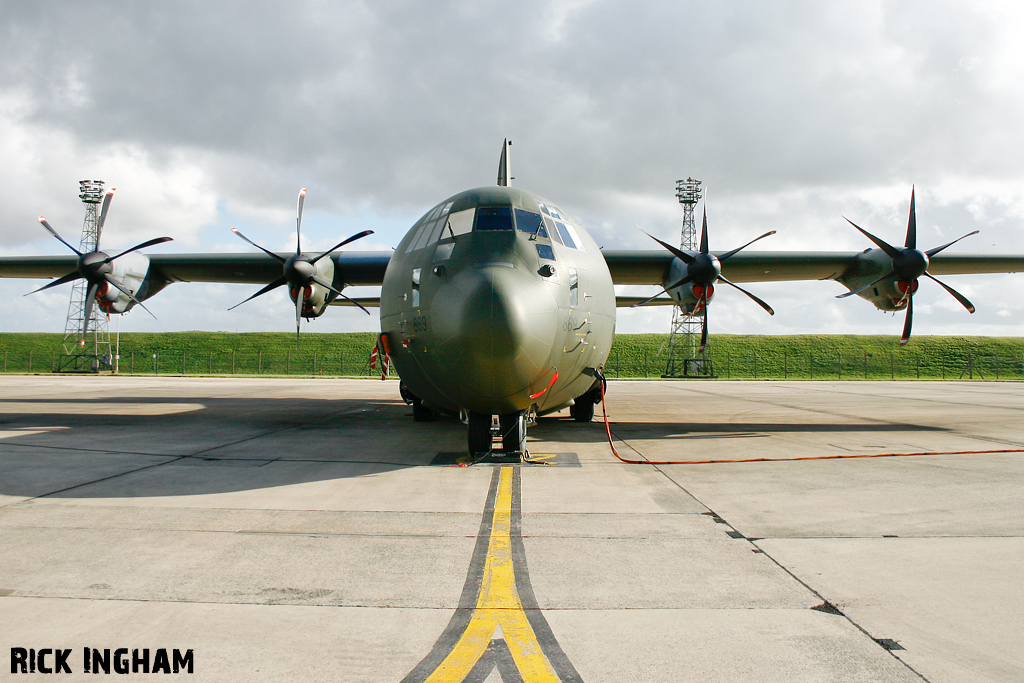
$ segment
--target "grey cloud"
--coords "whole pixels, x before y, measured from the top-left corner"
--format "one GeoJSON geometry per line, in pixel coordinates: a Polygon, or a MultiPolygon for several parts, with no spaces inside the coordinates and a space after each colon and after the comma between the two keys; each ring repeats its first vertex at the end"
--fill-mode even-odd
{"type": "MultiPolygon", "coordinates": [[[[0,245],[25,243],[25,217],[66,204],[66,224],[80,220],[71,185],[116,150],[130,149],[146,165],[149,188],[167,173],[167,195],[191,206],[187,218],[219,230],[216,212],[279,222],[299,186],[308,186],[317,210],[333,213],[339,224],[360,215],[388,222],[417,215],[448,193],[493,182],[500,139],[513,137],[513,170],[519,184],[555,199],[586,222],[607,247],[646,246],[634,222],[670,238],[679,228],[673,180],[692,173],[709,183],[716,244],[738,244],[765,229],[779,229],[778,243],[764,247],[861,248],[840,218],[845,212],[898,233],[912,182],[924,193],[959,182],[976,188],[988,220],[1018,231],[1024,198],[1018,188],[1024,169],[1020,155],[1024,100],[1006,81],[1023,63],[1006,65],[1005,41],[1024,27],[1012,4],[956,2],[571,2],[384,2],[191,2],[9,3],[0,25],[0,125],[34,149],[12,149],[4,177],[18,191],[0,207],[0,245]],[[210,201],[188,197],[206,191],[210,201]]],[[[946,226],[965,220],[966,192],[919,205],[946,226]],[[940,205],[949,209],[950,222],[940,220],[940,205]]],[[[165,215],[146,218],[139,200],[130,218],[140,225],[163,225],[175,201],[152,202],[165,215]]],[[[192,225],[188,237],[194,243],[203,225],[192,225]]]]}

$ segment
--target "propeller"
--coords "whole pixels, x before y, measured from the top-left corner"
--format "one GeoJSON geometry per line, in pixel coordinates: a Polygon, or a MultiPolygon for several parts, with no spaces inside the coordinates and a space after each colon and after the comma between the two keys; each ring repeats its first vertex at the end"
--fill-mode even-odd
{"type": "MultiPolygon", "coordinates": [[[[127,286],[112,274],[112,262],[125,255],[163,242],[172,241],[171,237],[161,237],[146,241],[112,256],[98,249],[84,254],[62,238],[43,216],[39,216],[38,221],[51,235],[74,252],[79,258],[75,270],[29,293],[32,294],[80,279],[85,279],[88,285],[83,318],[83,326],[81,343],[85,343],[94,305],[102,287],[112,286],[121,292],[155,318],[156,316],[129,290],[127,286]]],[[[105,223],[113,194],[116,188],[111,188],[104,197],[98,222],[98,230],[100,234],[105,223]]]]}
{"type": "Polygon", "coordinates": [[[738,290],[746,295],[771,315],[775,315],[773,309],[765,302],[750,292],[730,281],[721,275],[721,263],[757,241],[774,234],[774,229],[739,247],[717,257],[709,252],[706,210],[705,206],[703,216],[699,253],[688,253],[648,234],[653,239],[687,265],[687,275],[666,287],[660,292],[633,307],[643,305],[664,293],[686,284],[692,284],[692,293],[700,299],[696,310],[704,309],[700,347],[702,353],[707,343],[708,331],[707,313],[708,299],[713,293],[715,284],[720,281],[738,290]]]}
{"type": "Polygon", "coordinates": [[[302,188],[298,194],[296,214],[296,250],[294,255],[285,258],[265,248],[246,237],[236,227],[230,229],[243,240],[282,264],[282,275],[243,301],[227,310],[231,310],[253,299],[284,285],[288,285],[290,295],[295,303],[296,333],[299,337],[303,305],[310,295],[310,289],[313,283],[327,289],[358,307],[369,315],[370,313],[365,307],[347,296],[317,274],[316,263],[345,245],[373,233],[373,230],[365,230],[346,239],[326,251],[315,256],[303,253],[301,247],[301,222],[306,188],[302,188]]]}
{"type": "Polygon", "coordinates": [[[937,283],[971,313],[975,313],[975,307],[966,297],[928,273],[930,258],[963,239],[980,231],[976,230],[943,245],[924,251],[917,249],[917,232],[915,202],[915,191],[912,187],[909,219],[904,249],[899,249],[873,235],[851,221],[846,219],[852,226],[867,237],[892,259],[891,269],[882,276],[859,288],[837,296],[837,298],[845,298],[863,291],[883,281],[894,278],[898,290],[904,294],[899,303],[906,302],[907,311],[904,328],[900,341],[900,347],[906,345],[910,338],[913,320],[913,297],[919,286],[919,278],[923,276],[929,278],[937,283]]]}

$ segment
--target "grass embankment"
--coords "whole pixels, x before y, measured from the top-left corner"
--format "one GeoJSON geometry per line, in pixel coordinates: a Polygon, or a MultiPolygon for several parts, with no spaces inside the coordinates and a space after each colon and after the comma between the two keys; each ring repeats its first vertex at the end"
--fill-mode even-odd
{"type": "MultiPolygon", "coordinates": [[[[899,347],[897,337],[882,335],[802,335],[780,336],[736,335],[711,335],[707,355],[711,358],[714,374],[720,378],[759,379],[954,379],[960,378],[1009,379],[1024,379],[1024,339],[1013,337],[955,337],[921,336],[913,338],[906,347],[899,347]]],[[[658,377],[666,371],[667,352],[657,355],[668,336],[663,334],[639,334],[617,336],[607,364],[608,377],[658,377]]]]}
{"type": "MultiPolygon", "coordinates": [[[[801,335],[794,336],[712,335],[708,351],[716,377],[742,379],[959,379],[1024,379],[1024,338],[915,336],[907,347],[900,348],[894,336],[801,335]]],[[[125,374],[235,374],[369,376],[369,353],[377,336],[372,333],[303,333],[297,343],[292,333],[240,333],[185,332],[181,333],[124,333],[120,335],[120,373],[125,374]]],[[[608,377],[660,377],[666,370],[667,353],[658,354],[667,339],[667,334],[617,335],[606,368],[608,377]]],[[[0,370],[11,373],[50,372],[63,353],[62,335],[0,333],[0,370]]]]}

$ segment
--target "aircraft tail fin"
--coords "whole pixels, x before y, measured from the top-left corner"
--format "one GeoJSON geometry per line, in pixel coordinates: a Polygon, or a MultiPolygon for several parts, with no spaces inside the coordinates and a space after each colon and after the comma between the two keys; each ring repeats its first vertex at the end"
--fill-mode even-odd
{"type": "Polygon", "coordinates": [[[503,146],[499,163],[497,181],[497,186],[508,186],[513,178],[509,174],[509,153],[511,144],[511,140],[505,139],[503,146]]]}

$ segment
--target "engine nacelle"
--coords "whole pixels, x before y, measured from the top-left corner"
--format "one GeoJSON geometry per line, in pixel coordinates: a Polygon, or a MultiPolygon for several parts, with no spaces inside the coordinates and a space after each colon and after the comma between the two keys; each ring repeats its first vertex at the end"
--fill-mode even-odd
{"type": "MultiPolygon", "coordinates": [[[[307,319],[319,317],[325,312],[329,304],[339,296],[334,292],[316,283],[312,282],[301,289],[297,287],[289,287],[289,296],[294,304],[300,294],[303,298],[302,317],[307,319]]],[[[332,284],[340,291],[343,285],[342,283],[334,283],[335,263],[332,257],[327,257],[316,262],[313,266],[317,277],[332,284]]]]}
{"type": "MultiPolygon", "coordinates": [[[[892,258],[880,249],[870,248],[859,254],[851,268],[836,280],[852,291],[856,290],[872,282],[892,269],[892,258]]],[[[906,308],[910,296],[917,288],[918,282],[900,281],[894,276],[857,293],[858,296],[869,301],[877,308],[884,311],[898,311],[906,308]]]]}
{"type": "MultiPolygon", "coordinates": [[[[672,260],[668,274],[663,283],[669,296],[673,299],[686,315],[703,315],[705,304],[713,299],[715,289],[714,285],[701,285],[690,282],[674,287],[669,286],[692,275],[696,275],[693,268],[694,264],[688,265],[677,257],[672,260]],[[706,297],[702,302],[702,296],[706,297]]],[[[707,277],[707,273],[701,272],[702,277],[707,277]]],[[[718,265],[716,258],[713,265],[718,265]]]]}
{"type": "MultiPolygon", "coordinates": [[[[122,255],[110,263],[112,275],[119,281],[140,301],[148,298],[167,285],[166,281],[154,281],[150,276],[150,258],[138,251],[122,255]]],[[[97,303],[102,310],[109,314],[119,314],[128,312],[136,303],[119,289],[103,282],[96,294],[97,303]]]]}

